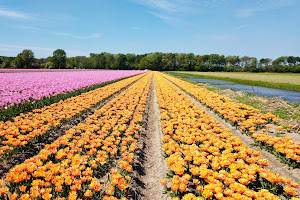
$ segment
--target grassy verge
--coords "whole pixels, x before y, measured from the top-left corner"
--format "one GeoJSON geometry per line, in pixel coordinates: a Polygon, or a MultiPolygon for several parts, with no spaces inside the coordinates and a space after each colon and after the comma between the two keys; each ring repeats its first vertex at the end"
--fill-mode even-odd
{"type": "Polygon", "coordinates": [[[231,98],[235,103],[240,103],[248,105],[260,110],[263,114],[264,113],[270,112],[275,115],[282,120],[280,125],[286,126],[292,123],[300,123],[300,103],[292,103],[284,101],[280,99],[272,98],[262,97],[252,94],[244,92],[237,91],[230,89],[226,89],[212,86],[208,84],[204,84],[186,79],[185,77],[180,74],[174,73],[168,73],[166,74],[172,75],[183,80],[193,84],[197,85],[221,95],[231,98]]]}
{"type": "Polygon", "coordinates": [[[187,73],[178,72],[180,73],[174,72],[168,72],[169,74],[173,75],[179,75],[188,76],[194,78],[213,79],[220,80],[229,81],[245,85],[258,86],[271,88],[278,89],[282,89],[287,90],[296,91],[300,92],[300,85],[296,85],[287,83],[275,83],[260,81],[248,80],[225,77],[221,77],[208,75],[203,75],[187,73]]]}

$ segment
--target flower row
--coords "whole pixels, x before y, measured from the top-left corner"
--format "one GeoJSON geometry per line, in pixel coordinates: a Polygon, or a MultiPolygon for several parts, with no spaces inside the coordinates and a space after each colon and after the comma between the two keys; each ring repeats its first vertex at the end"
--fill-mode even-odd
{"type": "MultiPolygon", "coordinates": [[[[258,109],[254,109],[253,107],[238,103],[235,103],[230,99],[224,96],[220,95],[198,86],[181,80],[174,77],[163,74],[163,76],[190,94],[198,100],[203,104],[211,109],[220,115],[225,119],[230,121],[234,125],[238,127],[245,133],[252,136],[257,142],[259,146],[267,150],[275,155],[280,158],[280,160],[292,167],[300,167],[300,143],[295,143],[291,138],[286,136],[280,137],[276,137],[272,136],[266,132],[266,129],[262,129],[264,132],[253,134],[258,130],[266,127],[268,123],[281,121],[275,117],[277,116],[270,113],[265,114],[261,114],[258,109]]],[[[282,128],[280,125],[278,128],[282,128]]]]}
{"type": "Polygon", "coordinates": [[[263,167],[268,165],[268,160],[259,158],[260,152],[249,148],[236,137],[231,134],[229,129],[223,127],[202,109],[190,100],[172,84],[156,72],[155,79],[158,101],[160,108],[162,130],[164,134],[162,147],[165,151],[166,162],[169,166],[170,171],[167,177],[172,181],[162,180],[162,184],[165,184],[168,192],[174,200],[181,199],[201,199],[201,197],[208,199],[276,199],[280,199],[279,196],[283,195],[289,198],[297,199],[291,196],[298,195],[295,189],[299,187],[298,183],[292,181],[263,167]]]}
{"type": "Polygon", "coordinates": [[[127,70],[125,71],[120,70],[116,71],[112,70],[92,70],[78,71],[74,70],[64,71],[57,71],[39,71],[28,73],[23,72],[15,73],[2,73],[0,79],[1,84],[0,87],[0,109],[6,107],[10,107],[15,104],[23,103],[27,100],[32,99],[36,100],[70,91],[95,84],[99,84],[103,82],[110,81],[142,73],[142,71],[127,70]]]}
{"type": "Polygon", "coordinates": [[[46,146],[39,154],[14,167],[6,176],[5,180],[0,181],[0,199],[55,199],[59,200],[66,199],[70,200],[75,199],[98,199],[103,196],[106,199],[114,199],[114,196],[124,199],[128,190],[131,179],[130,174],[132,170],[131,164],[134,158],[134,153],[137,148],[137,139],[139,135],[140,124],[142,120],[152,75],[149,73],[135,83],[85,120],[85,123],[81,123],[68,130],[65,135],[59,138],[51,144],[46,146]],[[107,187],[101,185],[106,182],[108,176],[111,185],[107,187]]]}
{"type": "Polygon", "coordinates": [[[129,85],[143,76],[145,74],[141,74],[97,89],[50,105],[33,111],[26,114],[21,113],[19,116],[15,117],[13,121],[0,122],[0,157],[9,157],[11,154],[20,152],[20,151],[36,141],[46,136],[50,129],[60,126],[64,121],[69,120],[92,107],[129,85]]]}

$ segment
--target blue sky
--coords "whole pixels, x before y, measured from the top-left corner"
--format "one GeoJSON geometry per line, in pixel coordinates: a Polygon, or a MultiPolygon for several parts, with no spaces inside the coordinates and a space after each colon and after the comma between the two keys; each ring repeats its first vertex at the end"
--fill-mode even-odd
{"type": "Polygon", "coordinates": [[[215,53],[229,55],[249,56],[275,58],[281,56],[300,56],[300,0],[90,0],[82,1],[76,0],[0,0],[0,56],[15,56],[24,49],[32,49],[38,58],[52,56],[53,51],[60,48],[65,50],[68,57],[82,55],[87,56],[91,53],[109,52],[114,53],[131,53],[140,54],[154,52],[193,53],[202,55],[215,53]]]}

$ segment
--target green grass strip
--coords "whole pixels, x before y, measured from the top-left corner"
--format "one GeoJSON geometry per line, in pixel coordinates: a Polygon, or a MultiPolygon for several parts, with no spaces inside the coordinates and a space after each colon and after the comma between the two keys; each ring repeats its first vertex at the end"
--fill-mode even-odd
{"type": "Polygon", "coordinates": [[[182,75],[186,77],[186,76],[194,78],[211,79],[221,80],[228,81],[245,85],[255,86],[259,86],[264,87],[278,89],[288,90],[300,92],[300,85],[296,85],[287,83],[275,83],[259,81],[248,80],[240,79],[225,77],[221,77],[206,75],[202,75],[185,73],[167,72],[167,73],[171,74],[182,75]]]}

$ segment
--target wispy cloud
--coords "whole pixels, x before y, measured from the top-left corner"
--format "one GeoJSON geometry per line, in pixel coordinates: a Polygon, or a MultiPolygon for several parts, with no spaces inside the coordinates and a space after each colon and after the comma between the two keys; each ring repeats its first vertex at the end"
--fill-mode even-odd
{"type": "Polygon", "coordinates": [[[164,22],[170,24],[177,25],[183,22],[184,21],[180,20],[185,15],[189,15],[195,13],[196,9],[194,8],[199,8],[200,5],[198,1],[194,0],[131,0],[134,1],[134,2],[144,6],[148,9],[148,13],[160,19],[164,22]]]}
{"type": "Polygon", "coordinates": [[[30,26],[24,25],[11,25],[14,27],[20,29],[27,30],[33,32],[40,31],[41,29],[37,27],[30,26]]]}
{"type": "Polygon", "coordinates": [[[98,33],[94,33],[86,36],[81,36],[73,34],[58,32],[53,32],[53,34],[60,36],[71,37],[69,38],[80,39],[94,39],[102,37],[102,34],[98,33]]]}
{"type": "Polygon", "coordinates": [[[198,12],[199,10],[207,8],[211,8],[220,6],[228,4],[229,1],[234,1],[232,0],[200,0],[202,1],[196,0],[131,0],[137,3],[145,6],[151,9],[153,9],[159,11],[170,13],[177,13],[185,14],[198,12]]]}
{"type": "Polygon", "coordinates": [[[250,3],[253,5],[252,7],[240,9],[236,11],[235,16],[241,18],[245,18],[250,17],[254,15],[258,12],[267,11],[267,10],[279,8],[286,7],[293,5],[294,1],[295,0],[254,0],[250,3]]]}
{"type": "MultiPolygon", "coordinates": [[[[5,44],[1,44],[0,42],[0,51],[4,51],[10,53],[15,56],[23,50],[25,49],[29,49],[33,51],[34,53],[40,57],[45,57],[52,56],[53,52],[57,49],[53,48],[43,47],[33,46],[27,45],[29,46],[23,45],[5,44]]],[[[64,49],[68,57],[79,56],[88,56],[89,54],[89,53],[84,51],[78,50],[73,50],[61,48],[64,49]]],[[[60,48],[62,47],[57,47],[60,48]]]]}
{"type": "Polygon", "coordinates": [[[167,15],[155,12],[148,12],[151,14],[156,17],[161,19],[162,20],[166,22],[170,22],[174,19],[172,17],[167,15]]]}
{"type": "Polygon", "coordinates": [[[32,17],[29,14],[17,11],[10,10],[5,8],[0,8],[0,16],[7,17],[5,18],[20,19],[29,19],[32,17]]]}
{"type": "Polygon", "coordinates": [[[158,10],[166,12],[174,13],[181,12],[184,7],[186,8],[186,3],[185,5],[182,1],[176,0],[171,1],[169,0],[136,0],[136,2],[143,5],[155,10],[158,10]]]}

